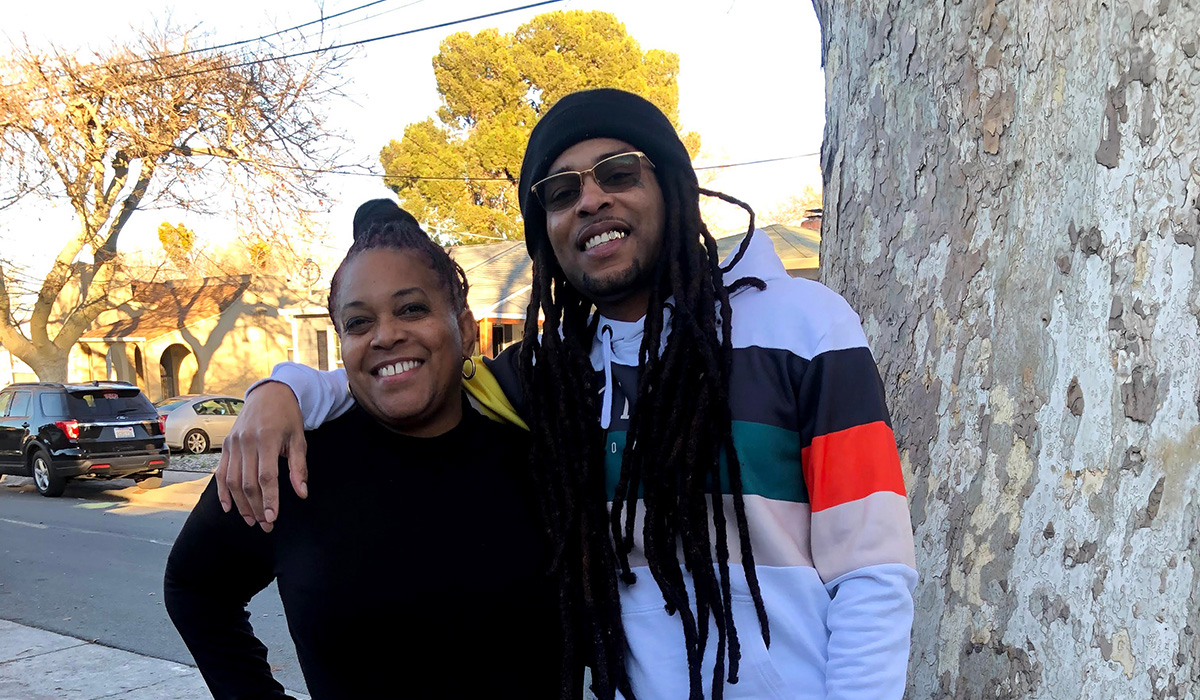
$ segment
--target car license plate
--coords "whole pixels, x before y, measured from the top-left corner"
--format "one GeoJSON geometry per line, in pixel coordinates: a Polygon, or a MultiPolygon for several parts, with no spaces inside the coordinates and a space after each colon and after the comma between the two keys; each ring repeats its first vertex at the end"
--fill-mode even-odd
{"type": "Polygon", "coordinates": [[[130,438],[134,437],[134,428],[130,427],[116,427],[114,430],[115,437],[119,439],[120,438],[130,438]]]}

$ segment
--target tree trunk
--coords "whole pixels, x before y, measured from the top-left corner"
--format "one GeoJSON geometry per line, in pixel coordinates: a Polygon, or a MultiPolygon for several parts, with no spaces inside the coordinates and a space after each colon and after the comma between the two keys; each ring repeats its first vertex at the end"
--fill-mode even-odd
{"type": "Polygon", "coordinates": [[[62,352],[56,346],[52,345],[48,348],[38,349],[37,353],[30,357],[21,357],[38,376],[39,381],[52,382],[67,382],[69,352],[62,352]]]}
{"type": "Polygon", "coordinates": [[[1200,698],[1200,566],[1197,535],[1200,506],[1200,207],[1200,1],[1137,2],[963,0],[955,3],[814,0],[823,30],[828,119],[822,156],[824,174],[823,279],[859,311],[884,376],[907,476],[920,573],[908,698],[1200,698]]]}

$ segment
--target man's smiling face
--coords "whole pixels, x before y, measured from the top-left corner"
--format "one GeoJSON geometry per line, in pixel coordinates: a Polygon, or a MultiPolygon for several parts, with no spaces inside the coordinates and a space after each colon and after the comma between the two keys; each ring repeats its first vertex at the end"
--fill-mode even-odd
{"type": "MultiPolygon", "coordinates": [[[[604,192],[591,174],[585,175],[579,199],[567,208],[546,213],[547,232],[554,254],[568,281],[606,316],[620,320],[637,320],[646,313],[655,266],[661,253],[665,222],[664,198],[652,168],[644,163],[638,183],[623,192],[604,192]]],[[[606,157],[639,150],[625,142],[610,137],[583,141],[567,149],[554,160],[547,175],[565,171],[586,171],[606,157]]]]}

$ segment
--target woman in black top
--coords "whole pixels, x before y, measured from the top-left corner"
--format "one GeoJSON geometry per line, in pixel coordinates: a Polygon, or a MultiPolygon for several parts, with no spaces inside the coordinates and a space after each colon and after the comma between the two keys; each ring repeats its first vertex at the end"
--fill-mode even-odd
{"type": "Polygon", "coordinates": [[[462,389],[463,358],[474,343],[476,328],[466,302],[467,281],[461,269],[414,224],[397,221],[373,228],[355,243],[332,280],[329,309],[342,343],[343,362],[357,406],[344,416],[306,434],[311,496],[301,501],[288,489],[282,516],[271,533],[247,526],[236,512],[224,513],[211,482],[176,540],[165,576],[166,606],[215,698],[285,698],[283,687],[272,678],[265,648],[254,636],[245,607],[252,596],[276,580],[310,694],[315,698],[557,698],[571,673],[562,674],[556,597],[548,576],[549,554],[528,479],[526,433],[481,417],[468,403],[462,389]]]}

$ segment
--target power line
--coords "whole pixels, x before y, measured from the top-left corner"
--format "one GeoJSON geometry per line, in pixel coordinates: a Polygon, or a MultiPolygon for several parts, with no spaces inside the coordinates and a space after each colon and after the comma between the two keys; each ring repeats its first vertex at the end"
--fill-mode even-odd
{"type": "MultiPolygon", "coordinates": [[[[316,174],[344,175],[364,177],[402,179],[406,180],[467,182],[482,181],[496,181],[511,182],[509,177],[434,176],[414,175],[348,171],[339,168],[359,166],[335,166],[331,168],[313,168],[301,166],[280,164],[272,167],[316,174]]],[[[814,152],[788,156],[732,163],[693,167],[695,171],[713,170],[785,161],[820,156],[820,152],[814,152]]],[[[255,163],[258,161],[215,153],[211,153],[206,155],[236,162],[255,163]]]]}
{"type": "MultiPolygon", "coordinates": [[[[542,1],[507,9],[380,36],[314,49],[251,60],[238,63],[153,77],[140,82],[145,84],[192,76],[279,61],[357,46],[471,22],[562,2],[565,0],[542,0],[542,1]]],[[[140,63],[157,61],[162,57],[153,57],[133,63],[140,63]]],[[[46,96],[33,97],[31,101],[42,101],[50,98],[46,96]]],[[[215,46],[194,51],[214,50],[215,46]]],[[[0,88],[17,87],[14,85],[2,85],[0,88]]],[[[423,0],[418,0],[405,6],[416,4],[423,0]]],[[[388,0],[375,0],[381,3],[388,0]]],[[[333,16],[341,16],[344,12],[333,16]]],[[[368,3],[365,7],[375,3],[368,3]]]]}
{"type": "MultiPolygon", "coordinates": [[[[193,49],[161,56],[155,56],[117,65],[115,68],[122,68],[187,56],[202,52],[219,50],[261,41],[343,16],[383,3],[394,0],[374,0],[367,3],[335,14],[328,17],[322,17],[291,27],[249,39],[240,40],[214,46],[193,49]]],[[[423,1],[416,0],[388,12],[405,8],[423,1]]],[[[100,68],[100,66],[90,66],[83,71],[88,72],[100,68]]],[[[10,85],[0,85],[4,89],[17,87],[17,83],[10,85]]],[[[343,27],[356,23],[352,22],[338,27],[334,31],[343,27]]]]}
{"type": "Polygon", "coordinates": [[[146,83],[159,82],[176,78],[187,77],[213,72],[257,65],[352,47],[432,30],[439,29],[543,6],[560,3],[565,0],[542,0],[542,1],[508,9],[399,32],[320,48],[276,56],[271,56],[229,65],[184,72],[155,77],[142,82],[146,83]]]}
{"type": "Polygon", "coordinates": [[[798,159],[803,158],[820,156],[820,151],[789,156],[734,163],[695,167],[694,170],[698,171],[711,170],[752,165],[798,159]]]}
{"type": "MultiPolygon", "coordinates": [[[[148,58],[126,64],[122,67],[186,56],[201,52],[218,50],[266,40],[267,39],[318,24],[380,4],[393,0],[372,0],[374,1],[325,17],[325,16],[291,27],[266,34],[250,39],[245,39],[209,47],[194,49],[176,53],[148,58]]],[[[406,7],[415,3],[409,3],[406,7]]]]}
{"type": "Polygon", "coordinates": [[[430,231],[437,235],[446,236],[471,237],[504,242],[511,242],[516,239],[513,239],[455,230],[445,229],[428,221],[420,225],[423,230],[430,231]]]}
{"type": "Polygon", "coordinates": [[[425,0],[414,0],[398,7],[390,9],[358,19],[344,23],[332,29],[331,32],[346,28],[347,27],[384,16],[423,2],[425,0]]]}
{"type": "MultiPolygon", "coordinates": [[[[509,177],[483,177],[393,174],[372,172],[358,172],[342,168],[360,167],[351,165],[326,168],[315,168],[296,165],[276,164],[273,168],[323,175],[340,175],[377,178],[386,178],[421,181],[472,182],[512,182],[509,177]]],[[[792,160],[819,156],[820,152],[813,152],[781,157],[695,167],[694,170],[700,171],[731,168],[792,160]]],[[[205,155],[229,161],[245,163],[257,163],[258,161],[217,153],[210,153],[205,155]]],[[[165,146],[170,144],[158,144],[165,146]]]]}
{"type": "MultiPolygon", "coordinates": [[[[324,171],[317,169],[312,169],[316,172],[327,172],[331,174],[341,174],[419,180],[475,181],[510,181],[508,177],[460,177],[403,175],[389,174],[380,175],[373,173],[354,173],[342,171],[324,171]]],[[[820,156],[819,151],[788,156],[748,161],[694,167],[695,171],[700,171],[738,167],[799,159],[820,156]]]]}
{"type": "MultiPolygon", "coordinates": [[[[326,21],[390,0],[378,0],[373,2],[301,25],[269,34],[256,38],[213,47],[209,47],[167,56],[144,59],[138,62],[149,62],[192,53],[215,50],[221,48],[263,40],[279,34],[284,34],[314,24],[321,24],[326,21]]],[[[425,2],[425,0],[412,0],[405,4],[357,19],[326,28],[322,27],[321,31],[331,36],[337,32],[351,26],[391,14],[425,2]]],[[[302,32],[300,36],[282,42],[278,46],[284,46],[305,41],[309,39],[302,32]]]]}

